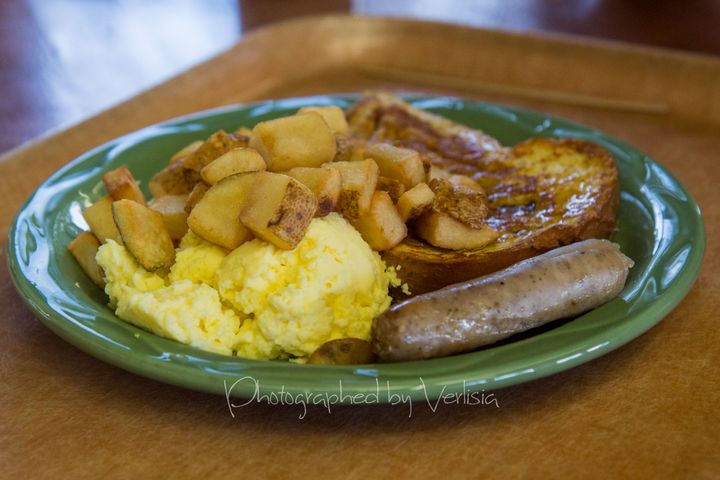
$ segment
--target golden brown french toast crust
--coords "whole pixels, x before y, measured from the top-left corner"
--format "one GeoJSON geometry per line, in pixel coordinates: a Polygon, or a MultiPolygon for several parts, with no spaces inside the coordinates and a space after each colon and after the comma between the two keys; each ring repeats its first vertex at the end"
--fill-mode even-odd
{"type": "Polygon", "coordinates": [[[488,210],[487,223],[501,234],[496,242],[476,250],[454,251],[436,248],[411,236],[382,255],[388,264],[400,266],[399,275],[409,286],[413,294],[419,294],[499,270],[519,261],[542,253],[552,248],[590,238],[606,238],[615,230],[619,193],[618,173],[612,155],[602,147],[586,141],[567,139],[533,138],[510,148],[502,147],[496,140],[481,132],[410,106],[399,98],[385,93],[370,93],[359,100],[347,114],[352,135],[371,142],[382,141],[418,150],[435,166],[453,173],[468,175],[481,184],[487,194],[488,210]]]}

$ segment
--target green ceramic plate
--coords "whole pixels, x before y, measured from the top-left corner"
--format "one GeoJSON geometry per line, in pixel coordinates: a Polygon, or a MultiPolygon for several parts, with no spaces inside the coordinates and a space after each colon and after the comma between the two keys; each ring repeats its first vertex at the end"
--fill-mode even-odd
{"type": "Polygon", "coordinates": [[[89,281],[65,249],[84,224],[80,210],[102,195],[101,173],[126,163],[144,187],[151,175],[176,150],[221,128],[230,130],[294,112],[299,107],[318,104],[351,105],[353,96],[292,99],[229,107],[196,114],[144,129],[105,144],[69,163],[45,181],[23,206],[9,234],[9,266],[18,291],[44,324],[64,339],[96,357],[140,375],[192,389],[241,397],[289,402],[302,396],[309,402],[349,403],[394,401],[399,394],[411,399],[432,399],[442,395],[487,391],[553,374],[599,357],[635,338],[661,320],[687,293],[698,273],[704,252],[704,230],[699,208],[682,185],[660,165],[641,152],[598,131],[557,118],[518,109],[451,98],[410,98],[413,104],[487,132],[508,146],[533,136],[574,137],[598,143],[614,153],[620,172],[622,192],[618,231],[614,239],[636,263],[619,298],[576,319],[481,351],[445,358],[405,363],[356,366],[314,366],[275,361],[254,361],[209,353],[150,334],[118,319],[106,305],[106,295],[89,281]]]}

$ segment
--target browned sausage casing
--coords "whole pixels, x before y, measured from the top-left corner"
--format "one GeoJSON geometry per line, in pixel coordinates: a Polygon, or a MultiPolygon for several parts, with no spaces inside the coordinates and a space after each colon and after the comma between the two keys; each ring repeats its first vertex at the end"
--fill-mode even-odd
{"type": "Polygon", "coordinates": [[[574,316],[603,304],[618,295],[624,286],[632,261],[620,252],[619,246],[609,241],[592,239],[555,249],[542,255],[520,262],[502,271],[415,297],[396,305],[374,319],[373,327],[373,347],[382,361],[402,361],[438,357],[472,350],[557,319],[574,316]]]}

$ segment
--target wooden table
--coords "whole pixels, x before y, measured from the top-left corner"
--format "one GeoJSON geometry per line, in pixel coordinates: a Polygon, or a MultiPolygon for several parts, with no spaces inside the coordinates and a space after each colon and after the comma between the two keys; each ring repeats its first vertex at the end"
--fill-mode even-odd
{"type": "MultiPolygon", "coordinates": [[[[0,477],[28,478],[307,477],[428,477],[715,478],[720,474],[719,379],[715,371],[720,358],[718,316],[720,309],[719,234],[720,61],[713,58],[547,36],[506,34],[437,24],[334,17],[297,21],[244,35],[245,31],[286,14],[296,15],[316,10],[422,15],[474,24],[534,30],[575,31],[568,18],[581,13],[539,8],[536,1],[511,14],[492,1],[497,16],[488,21],[483,9],[449,1],[451,8],[417,11],[398,2],[308,2],[307,10],[293,2],[263,2],[280,5],[275,9],[248,2],[219,2],[216,13],[186,1],[172,21],[162,2],[153,16],[141,7],[93,6],[92,20],[74,24],[79,2],[66,1],[69,11],[52,10],[51,3],[11,0],[0,4],[2,66],[0,148],[7,149],[47,130],[80,120],[233,43],[243,33],[244,40],[219,57],[88,120],[21,147],[0,158],[0,234],[4,265],[7,229],[22,201],[47,175],[77,155],[113,137],[174,116],[232,102],[383,86],[425,89],[544,110],[594,126],[639,147],[667,166],[689,189],[704,210],[709,251],[698,281],[685,300],[659,325],[621,349],[588,364],[548,378],[495,392],[499,405],[414,406],[411,417],[406,405],[314,408],[300,421],[298,408],[253,404],[230,413],[224,398],[184,390],[135,376],[100,362],[59,339],[35,319],[12,288],[5,266],[0,271],[0,477]],[[387,66],[454,76],[462,81],[447,85],[389,74],[387,66]],[[151,36],[140,26],[176,24],[178,31],[151,36]],[[637,104],[667,106],[664,114],[636,108],[637,104]],[[501,91],[466,86],[511,85],[519,90],[501,91]],[[241,21],[228,22],[227,12],[240,12],[241,21]],[[537,92],[563,94],[538,99],[537,92]],[[611,98],[621,103],[597,105],[611,98]]],[[[673,16],[655,1],[642,12],[658,9],[658,17],[632,28],[618,20],[630,7],[599,1],[584,18],[592,35],[718,53],[717,36],[704,33],[716,24],[717,8],[710,2],[683,14],[668,37],[653,36],[673,16]]]]}

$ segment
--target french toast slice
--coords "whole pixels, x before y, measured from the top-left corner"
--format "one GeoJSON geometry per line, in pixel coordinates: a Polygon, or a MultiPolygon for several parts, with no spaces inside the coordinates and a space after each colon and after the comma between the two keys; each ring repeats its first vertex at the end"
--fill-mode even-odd
{"type": "Polygon", "coordinates": [[[420,151],[427,163],[451,173],[470,176],[482,186],[486,192],[488,209],[487,224],[499,233],[497,241],[479,249],[455,251],[436,248],[410,235],[402,243],[382,254],[388,265],[400,266],[398,274],[414,294],[421,294],[499,270],[519,261],[540,254],[553,248],[590,238],[606,238],[615,230],[619,193],[618,173],[612,155],[602,147],[586,141],[569,139],[532,138],[509,149],[488,135],[411,106],[397,97],[386,93],[370,93],[362,97],[347,113],[351,135],[368,142],[381,141],[420,151]]]}

